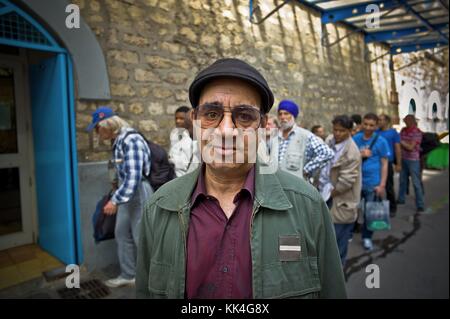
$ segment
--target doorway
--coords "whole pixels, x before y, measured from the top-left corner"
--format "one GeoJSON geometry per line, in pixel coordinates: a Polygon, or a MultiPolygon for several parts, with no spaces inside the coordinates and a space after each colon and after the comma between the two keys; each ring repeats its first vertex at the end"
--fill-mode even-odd
{"type": "MultiPolygon", "coordinates": [[[[20,75],[25,83],[26,90],[19,97],[27,100],[29,121],[25,123],[25,131],[29,134],[25,144],[29,151],[28,158],[31,167],[28,173],[32,178],[26,179],[27,172],[18,165],[17,153],[13,159],[9,152],[6,160],[1,159],[0,178],[12,181],[1,191],[15,194],[16,200],[11,202],[7,209],[15,210],[14,218],[9,218],[11,233],[30,228],[26,223],[31,219],[24,217],[25,205],[31,205],[31,210],[35,209],[35,213],[31,215],[32,227],[32,242],[42,249],[66,264],[83,264],[83,248],[87,238],[92,241],[90,218],[82,223],[79,198],[78,163],[76,142],[75,99],[75,85],[77,99],[96,100],[107,100],[111,98],[107,68],[104,53],[93,32],[81,17],[79,30],[67,29],[65,24],[67,3],[63,1],[43,0],[0,0],[0,61],[5,62],[2,55],[23,57],[20,75]],[[31,201],[24,200],[24,186],[32,184],[31,201]],[[81,228],[85,228],[83,236],[81,228]]],[[[14,138],[22,139],[19,120],[15,132],[10,124],[1,123],[9,135],[8,141],[14,145],[14,138]]],[[[24,115],[17,104],[14,110],[16,118],[24,115]]],[[[11,113],[9,105],[0,112],[11,113]]],[[[4,237],[0,237],[0,242],[5,243],[4,237]]]]}
{"type": "Polygon", "coordinates": [[[79,214],[74,99],[73,84],[74,84],[72,60],[68,51],[56,41],[46,29],[30,15],[8,0],[0,0],[0,65],[5,85],[2,84],[1,118],[0,123],[4,152],[0,151],[0,176],[4,185],[0,190],[2,196],[6,199],[4,206],[0,206],[4,231],[0,236],[0,250],[30,243],[38,243],[39,247],[65,264],[79,264],[83,263],[79,214]]]}
{"type": "Polygon", "coordinates": [[[26,83],[24,67],[20,62],[12,61],[2,58],[0,62],[0,181],[0,250],[28,244],[33,242],[33,225],[32,218],[34,210],[32,198],[32,181],[29,149],[31,137],[28,120],[28,108],[26,104],[25,93],[26,83]]]}

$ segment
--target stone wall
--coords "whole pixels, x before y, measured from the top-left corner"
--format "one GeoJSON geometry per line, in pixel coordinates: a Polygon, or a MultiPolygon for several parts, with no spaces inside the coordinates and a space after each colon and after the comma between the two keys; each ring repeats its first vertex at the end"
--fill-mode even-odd
{"type": "MultiPolygon", "coordinates": [[[[397,113],[396,107],[388,104],[392,83],[389,68],[390,56],[386,55],[371,63],[368,62],[363,36],[356,33],[330,47],[322,46],[322,34],[327,34],[329,43],[335,42],[337,38],[345,36],[350,31],[343,26],[328,25],[323,32],[318,14],[295,2],[286,5],[260,25],[249,23],[249,9],[247,0],[200,1],[160,0],[74,0],[80,7],[83,18],[95,33],[105,54],[109,71],[112,99],[109,104],[134,126],[138,128],[156,142],[168,147],[170,130],[173,126],[173,112],[179,105],[188,104],[187,89],[196,73],[216,59],[222,57],[239,57],[253,65],[265,75],[276,97],[276,103],[285,98],[289,98],[298,102],[302,108],[303,116],[299,123],[308,128],[315,124],[321,124],[329,128],[332,115],[346,113],[363,113],[370,111],[397,113]]],[[[90,114],[101,102],[77,101],[77,138],[80,162],[105,159],[108,155],[109,146],[99,144],[97,140],[83,130],[90,120],[90,114]]],[[[259,8],[255,13],[255,19],[260,19],[273,9],[278,1],[258,0],[259,8]]],[[[387,50],[379,45],[372,45],[368,48],[372,53],[371,58],[381,57],[387,50]]]]}
{"type": "Polygon", "coordinates": [[[416,116],[419,120],[419,127],[424,131],[431,131],[441,133],[448,130],[449,76],[449,61],[448,48],[436,49],[407,54],[399,54],[394,57],[394,66],[396,70],[396,86],[399,92],[399,112],[400,118],[411,112],[409,104],[411,99],[414,99],[416,106],[416,116]],[[435,112],[433,112],[433,105],[435,105],[435,112]]]}

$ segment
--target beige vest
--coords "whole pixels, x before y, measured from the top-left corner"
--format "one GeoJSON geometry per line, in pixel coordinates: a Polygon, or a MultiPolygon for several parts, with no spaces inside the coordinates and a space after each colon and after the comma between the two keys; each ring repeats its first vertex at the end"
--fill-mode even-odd
{"type": "MultiPolygon", "coordinates": [[[[279,168],[296,176],[303,179],[303,169],[305,162],[305,153],[308,137],[311,133],[308,131],[295,125],[294,126],[290,134],[293,134],[289,143],[283,159],[281,162],[278,162],[279,168]]],[[[271,146],[270,157],[271,155],[271,161],[278,161],[279,148],[283,140],[282,133],[280,130],[279,134],[278,139],[273,139],[271,146]]]]}

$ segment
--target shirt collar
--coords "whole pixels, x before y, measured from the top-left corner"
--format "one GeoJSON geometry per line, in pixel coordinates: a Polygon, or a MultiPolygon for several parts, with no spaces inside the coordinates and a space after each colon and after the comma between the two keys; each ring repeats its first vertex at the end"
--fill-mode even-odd
{"type": "Polygon", "coordinates": [[[413,126],[411,127],[405,127],[405,131],[408,132],[413,132],[419,129],[418,128],[417,126],[413,126]]]}
{"type": "MultiPolygon", "coordinates": [[[[191,202],[194,206],[199,198],[205,197],[209,194],[207,194],[205,179],[205,164],[203,164],[198,177],[197,184],[192,195],[191,202]]],[[[245,181],[243,186],[240,191],[235,198],[235,202],[241,192],[244,191],[248,192],[253,200],[255,191],[255,166],[253,166],[248,173],[245,181]]]]}
{"type": "Polygon", "coordinates": [[[336,152],[338,152],[345,147],[348,142],[349,142],[350,138],[347,139],[339,143],[335,143],[333,146],[336,152]]]}
{"type": "MultiPolygon", "coordinates": [[[[289,139],[292,135],[295,135],[297,126],[298,125],[294,123],[294,126],[293,126],[288,134],[288,137],[285,139],[289,139]]],[[[284,139],[283,135],[283,131],[280,129],[278,133],[278,136],[282,139],[284,139]]]]}
{"type": "MultiPolygon", "coordinates": [[[[201,169],[201,165],[193,172],[177,178],[178,183],[168,183],[152,196],[148,205],[155,204],[163,209],[174,212],[182,212],[188,218],[192,200],[192,195],[195,189],[201,169]]],[[[283,187],[280,182],[278,173],[263,173],[263,166],[258,159],[255,166],[255,181],[254,204],[279,212],[283,212],[293,207],[287,196],[283,187]]]]}
{"type": "Polygon", "coordinates": [[[122,127],[119,132],[119,133],[115,139],[114,138],[113,147],[114,149],[118,143],[122,140],[124,136],[127,132],[132,130],[133,129],[128,129],[124,127],[122,127]]]}

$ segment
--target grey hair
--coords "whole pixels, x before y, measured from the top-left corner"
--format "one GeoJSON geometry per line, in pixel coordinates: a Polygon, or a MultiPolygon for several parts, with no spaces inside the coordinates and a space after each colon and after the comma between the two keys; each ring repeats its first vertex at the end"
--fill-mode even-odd
{"type": "Polygon", "coordinates": [[[272,119],[277,128],[281,127],[280,126],[280,124],[277,116],[272,114],[269,114],[268,117],[268,119],[272,119]]]}
{"type": "Polygon", "coordinates": [[[101,121],[98,124],[99,126],[107,128],[113,131],[113,134],[117,135],[119,134],[121,129],[123,128],[127,128],[131,127],[130,124],[118,116],[116,115],[101,121]]]}

